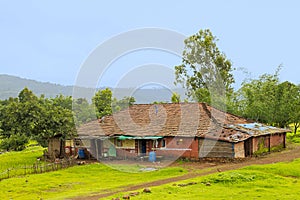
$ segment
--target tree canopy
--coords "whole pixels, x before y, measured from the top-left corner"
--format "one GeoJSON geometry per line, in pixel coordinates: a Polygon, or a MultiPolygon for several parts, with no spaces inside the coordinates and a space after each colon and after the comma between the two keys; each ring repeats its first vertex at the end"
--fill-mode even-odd
{"type": "Polygon", "coordinates": [[[296,128],[300,127],[299,126],[300,116],[300,87],[294,84],[287,81],[283,82],[279,82],[279,69],[273,74],[265,74],[261,75],[258,79],[254,79],[243,83],[241,88],[235,93],[234,103],[234,112],[237,114],[253,120],[265,123],[276,126],[283,127],[287,127],[289,124],[294,123],[296,128]]]}
{"type": "Polygon", "coordinates": [[[224,99],[217,99],[221,96],[224,97],[231,94],[233,90],[232,85],[234,82],[234,78],[231,72],[233,70],[231,61],[226,58],[225,54],[220,51],[216,43],[217,39],[208,28],[204,30],[201,30],[197,33],[191,36],[185,40],[185,48],[182,57],[182,64],[178,66],[175,66],[176,84],[182,84],[188,91],[187,95],[193,98],[199,102],[211,103],[211,101],[224,101],[224,99]]]}
{"type": "Polygon", "coordinates": [[[18,98],[10,98],[6,100],[0,101],[0,149],[11,150],[23,150],[30,139],[36,140],[41,146],[47,146],[49,139],[54,136],[59,135],[64,139],[76,137],[76,126],[106,115],[112,114],[113,111],[118,111],[132,105],[136,100],[132,97],[124,97],[123,99],[119,100],[112,98],[112,91],[109,89],[101,90],[95,93],[93,100],[93,104],[89,103],[86,99],[82,98],[76,99],[72,99],[72,97],[68,96],[59,95],[54,98],[45,98],[43,94],[38,98],[29,88],[25,88],[19,93],[18,98]]]}
{"type": "Polygon", "coordinates": [[[102,118],[103,116],[110,115],[114,112],[116,112],[128,107],[131,105],[133,105],[135,102],[135,98],[133,97],[128,97],[126,96],[122,98],[124,99],[118,100],[117,99],[112,97],[112,92],[109,88],[105,88],[107,89],[100,90],[96,92],[92,100],[96,110],[96,115],[98,119],[102,118]]]}
{"type": "Polygon", "coordinates": [[[25,88],[19,93],[18,98],[11,98],[7,100],[1,101],[0,126],[1,131],[0,134],[1,141],[0,148],[8,150],[22,150],[30,139],[36,139],[41,146],[46,146],[48,139],[60,133],[64,138],[71,137],[76,134],[71,106],[72,99],[69,97],[58,96],[55,98],[47,99],[42,96],[40,98],[33,94],[34,93],[27,88],[25,88]]]}

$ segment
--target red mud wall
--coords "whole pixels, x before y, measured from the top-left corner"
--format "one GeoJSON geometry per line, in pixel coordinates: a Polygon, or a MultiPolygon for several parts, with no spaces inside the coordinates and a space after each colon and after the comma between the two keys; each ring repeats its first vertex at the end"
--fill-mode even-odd
{"type": "Polygon", "coordinates": [[[156,150],[157,155],[160,156],[175,158],[183,157],[184,158],[194,159],[198,159],[198,139],[182,137],[168,137],[164,138],[167,146],[157,149],[156,150]]]}
{"type": "Polygon", "coordinates": [[[285,133],[275,133],[277,134],[273,134],[264,136],[254,137],[253,140],[253,152],[255,152],[259,150],[261,150],[261,148],[270,148],[282,145],[284,148],[285,146],[285,133]]]}
{"type": "Polygon", "coordinates": [[[277,134],[271,135],[270,140],[271,147],[280,146],[278,145],[283,145],[285,141],[285,134],[281,133],[279,134],[277,134]]]}

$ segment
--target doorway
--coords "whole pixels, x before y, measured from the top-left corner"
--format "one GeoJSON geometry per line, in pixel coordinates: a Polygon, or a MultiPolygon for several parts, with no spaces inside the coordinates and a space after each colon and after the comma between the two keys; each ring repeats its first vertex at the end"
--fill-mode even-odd
{"type": "Polygon", "coordinates": [[[245,157],[251,157],[253,154],[253,145],[252,138],[250,138],[244,141],[244,145],[245,157]]]}
{"type": "Polygon", "coordinates": [[[147,144],[146,140],[140,140],[139,142],[140,146],[139,144],[140,147],[139,150],[140,152],[141,157],[142,156],[146,155],[147,150],[146,146],[147,148],[147,144]]]}

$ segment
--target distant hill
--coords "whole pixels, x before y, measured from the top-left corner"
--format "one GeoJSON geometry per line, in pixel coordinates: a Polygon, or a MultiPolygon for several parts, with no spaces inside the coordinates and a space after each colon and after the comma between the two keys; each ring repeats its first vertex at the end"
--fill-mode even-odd
{"type": "MultiPolygon", "coordinates": [[[[47,97],[54,97],[61,94],[65,96],[72,96],[73,90],[73,86],[65,86],[57,84],[46,82],[41,82],[33,80],[18,77],[9,75],[0,75],[0,99],[7,99],[10,97],[17,97],[20,91],[26,87],[33,91],[39,97],[42,93],[47,97]]],[[[172,94],[171,90],[165,89],[142,89],[134,92],[131,96],[134,96],[136,100],[136,103],[151,103],[157,101],[170,102],[172,94]]],[[[131,89],[121,88],[123,89],[115,89],[114,94],[116,98],[120,99],[125,96],[129,96],[131,89]]],[[[80,91],[81,96],[79,97],[87,98],[90,94],[94,92],[94,89],[88,88],[80,88],[81,92],[80,91]]],[[[181,95],[182,99],[185,98],[184,90],[180,89],[175,89],[175,91],[181,95]]]]}
{"type": "Polygon", "coordinates": [[[0,75],[0,99],[6,99],[10,97],[17,97],[20,91],[26,87],[33,91],[37,96],[39,96],[44,93],[46,97],[54,97],[57,95],[62,94],[66,96],[70,96],[72,95],[73,87],[71,86],[64,86],[57,84],[41,82],[33,80],[26,79],[14,76],[8,75],[0,75]]]}

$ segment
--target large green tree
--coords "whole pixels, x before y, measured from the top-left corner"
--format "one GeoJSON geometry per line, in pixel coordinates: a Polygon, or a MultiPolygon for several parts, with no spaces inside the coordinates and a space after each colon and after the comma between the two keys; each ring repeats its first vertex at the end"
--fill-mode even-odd
{"type": "Polygon", "coordinates": [[[97,91],[94,96],[92,100],[94,105],[95,105],[96,113],[98,119],[102,118],[103,116],[110,115],[114,112],[116,112],[128,107],[131,105],[133,105],[135,102],[135,98],[133,97],[128,97],[126,96],[121,99],[122,100],[116,100],[118,99],[112,97],[112,92],[109,88],[105,88],[107,89],[97,91]]]}
{"type": "Polygon", "coordinates": [[[299,87],[294,84],[287,81],[281,83],[279,80],[279,72],[280,68],[279,67],[275,74],[265,74],[261,75],[258,79],[254,79],[243,83],[241,88],[236,92],[234,100],[234,112],[237,114],[256,121],[265,123],[276,126],[283,127],[287,127],[290,123],[294,123],[296,128],[299,128],[300,115],[299,111],[300,107],[300,98],[299,87]]]}
{"type": "Polygon", "coordinates": [[[112,114],[112,105],[111,107],[112,101],[112,92],[109,88],[105,88],[107,89],[100,90],[96,92],[92,100],[94,105],[95,105],[96,113],[98,119],[99,119],[104,116],[112,114]]]}
{"type": "Polygon", "coordinates": [[[135,98],[133,97],[128,97],[126,96],[124,97],[120,100],[116,99],[118,98],[113,98],[112,103],[112,111],[115,112],[122,110],[134,104],[135,102],[135,98]]]}
{"type": "Polygon", "coordinates": [[[232,64],[230,60],[226,58],[225,54],[220,51],[216,43],[217,39],[208,28],[204,30],[201,30],[197,33],[191,36],[185,40],[185,48],[182,57],[182,64],[178,66],[175,66],[176,84],[182,84],[188,91],[188,96],[193,97],[196,101],[210,103],[213,101],[226,101],[226,96],[228,97],[233,93],[232,84],[234,82],[234,78],[232,74],[232,64]]]}
{"type": "Polygon", "coordinates": [[[55,98],[47,99],[42,96],[39,98],[33,94],[34,93],[27,88],[25,88],[19,93],[18,98],[11,98],[1,102],[0,123],[0,133],[1,141],[0,148],[8,150],[22,150],[30,139],[36,139],[41,145],[46,146],[48,139],[56,135],[62,135],[63,138],[71,137],[76,133],[71,106],[72,98],[68,97],[59,96],[55,98]]]}
{"type": "Polygon", "coordinates": [[[296,134],[298,129],[300,125],[300,85],[296,85],[292,86],[290,94],[291,94],[289,97],[291,101],[292,101],[291,106],[289,110],[289,122],[293,124],[294,132],[296,134]]]}
{"type": "Polygon", "coordinates": [[[91,105],[85,98],[80,98],[78,99],[74,99],[73,102],[73,109],[75,121],[77,126],[81,125],[82,124],[93,120],[96,119],[95,105],[94,107],[92,103],[91,105]]]}
{"type": "Polygon", "coordinates": [[[76,135],[76,131],[75,124],[71,107],[72,107],[72,97],[65,97],[60,95],[54,98],[46,99],[42,97],[40,99],[40,104],[42,108],[41,113],[42,116],[39,121],[35,128],[37,129],[34,135],[31,137],[36,140],[43,146],[47,146],[48,141],[52,136],[60,135],[62,139],[72,138],[76,135]]]}

